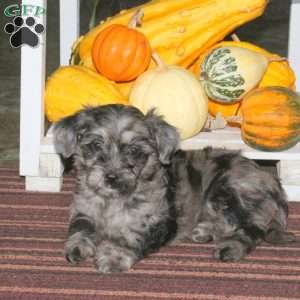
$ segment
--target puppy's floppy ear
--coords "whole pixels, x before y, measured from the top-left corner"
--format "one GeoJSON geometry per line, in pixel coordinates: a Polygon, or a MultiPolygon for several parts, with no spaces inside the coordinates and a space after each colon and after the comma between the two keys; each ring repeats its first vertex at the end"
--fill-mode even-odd
{"type": "Polygon", "coordinates": [[[67,158],[74,154],[75,149],[77,141],[77,120],[78,116],[77,114],[62,119],[54,125],[54,143],[56,151],[60,154],[67,158]]]}
{"type": "Polygon", "coordinates": [[[146,122],[151,133],[154,137],[156,141],[157,147],[159,154],[159,159],[162,164],[169,164],[172,156],[174,152],[178,149],[179,141],[179,135],[175,127],[171,126],[161,118],[163,117],[157,116],[154,109],[147,113],[146,118],[146,122]]]}

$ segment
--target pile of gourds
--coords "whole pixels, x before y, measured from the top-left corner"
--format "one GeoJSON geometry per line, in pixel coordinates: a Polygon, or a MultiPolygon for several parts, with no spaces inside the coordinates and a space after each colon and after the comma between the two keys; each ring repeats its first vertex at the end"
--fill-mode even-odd
{"type": "Polygon", "coordinates": [[[242,138],[249,145],[257,149],[271,151],[284,150],[296,144],[300,137],[300,96],[294,92],[295,76],[286,59],[280,57],[252,44],[237,40],[231,41],[222,41],[226,36],[243,24],[250,21],[263,14],[268,0],[246,0],[242,1],[230,0],[152,0],[140,6],[124,11],[102,22],[76,41],[74,45],[70,66],[60,67],[50,76],[46,84],[45,99],[46,116],[50,122],[54,122],[79,110],[84,106],[120,103],[136,106],[145,113],[150,109],[154,108],[171,124],[177,127],[182,139],[188,138],[200,132],[206,122],[208,115],[215,116],[219,113],[228,120],[229,125],[240,124],[242,138]]]}

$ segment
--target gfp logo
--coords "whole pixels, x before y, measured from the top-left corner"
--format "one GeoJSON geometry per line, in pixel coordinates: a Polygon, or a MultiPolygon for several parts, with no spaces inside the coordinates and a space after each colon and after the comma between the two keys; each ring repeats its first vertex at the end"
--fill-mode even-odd
{"type": "Polygon", "coordinates": [[[13,4],[8,6],[7,6],[4,11],[4,15],[8,17],[25,16],[25,17],[28,16],[40,17],[40,16],[45,14],[46,12],[45,8],[38,6],[22,4],[24,5],[14,4],[13,4]]]}
{"type": "Polygon", "coordinates": [[[13,48],[17,48],[23,45],[27,45],[33,47],[37,46],[39,43],[39,35],[43,33],[45,29],[44,26],[37,21],[37,18],[39,18],[46,13],[46,9],[40,6],[36,6],[27,4],[20,5],[18,4],[14,4],[6,7],[3,14],[7,17],[14,17],[13,20],[5,25],[4,30],[6,33],[10,35],[10,44],[13,48]]]}

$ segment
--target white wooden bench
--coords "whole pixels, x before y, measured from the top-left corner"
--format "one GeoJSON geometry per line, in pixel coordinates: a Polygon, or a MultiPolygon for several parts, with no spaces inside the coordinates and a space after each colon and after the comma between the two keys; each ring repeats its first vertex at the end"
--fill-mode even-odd
{"type": "MultiPolygon", "coordinates": [[[[26,190],[59,192],[61,188],[63,168],[59,155],[55,151],[52,140],[51,130],[45,136],[44,125],[44,109],[43,96],[45,80],[45,62],[46,34],[43,34],[40,46],[36,48],[22,47],[21,54],[21,94],[20,139],[20,175],[25,176],[26,190]]],[[[264,160],[276,160],[279,175],[290,200],[300,201],[300,143],[291,149],[281,152],[265,152],[257,151],[245,145],[241,140],[239,130],[235,128],[226,128],[226,129],[209,133],[202,133],[182,143],[182,149],[198,149],[208,145],[233,149],[241,149],[243,154],[251,159],[264,160]]],[[[60,0],[60,65],[67,65],[72,44],[79,34],[79,0],[60,0]]],[[[292,0],[289,41],[289,60],[299,79],[300,77],[300,37],[298,28],[300,28],[300,0],[292,0]]],[[[23,0],[22,3],[47,7],[47,0],[23,0]]],[[[46,16],[40,21],[46,26],[46,16]]],[[[297,84],[297,90],[300,90],[300,79],[297,84]]]]}

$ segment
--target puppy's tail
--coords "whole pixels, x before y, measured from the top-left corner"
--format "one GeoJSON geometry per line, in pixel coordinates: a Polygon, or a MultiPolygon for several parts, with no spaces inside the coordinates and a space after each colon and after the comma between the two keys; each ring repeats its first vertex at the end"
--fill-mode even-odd
{"type": "Polygon", "coordinates": [[[274,229],[269,229],[264,238],[264,239],[267,243],[276,244],[284,244],[294,242],[298,241],[297,240],[296,236],[293,233],[281,230],[276,229],[272,228],[274,229]]]}

